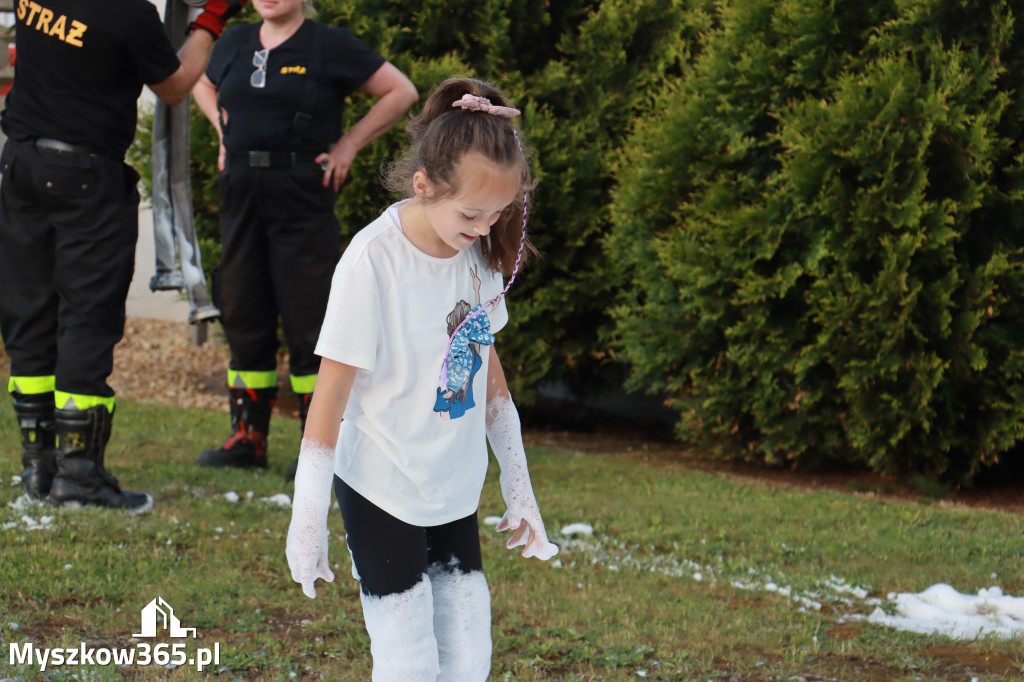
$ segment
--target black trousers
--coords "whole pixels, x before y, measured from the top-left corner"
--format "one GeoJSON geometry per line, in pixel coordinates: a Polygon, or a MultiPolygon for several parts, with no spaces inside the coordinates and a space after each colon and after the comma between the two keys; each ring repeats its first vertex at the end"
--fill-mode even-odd
{"type": "Polygon", "coordinates": [[[336,195],[322,184],[323,170],[308,157],[294,167],[250,168],[242,157],[232,157],[220,180],[223,259],[214,279],[214,301],[222,313],[222,323],[231,353],[231,369],[241,371],[274,371],[279,344],[277,331],[279,313],[290,358],[290,373],[296,377],[317,374],[320,359],[314,354],[328,300],[333,273],[340,256],[341,239],[339,225],[333,210],[336,195]]]}
{"type": "Polygon", "coordinates": [[[422,580],[429,567],[440,565],[451,571],[457,570],[462,573],[482,572],[482,561],[477,514],[447,524],[431,527],[412,526],[397,519],[377,507],[353,490],[335,475],[335,491],[344,521],[348,546],[360,580],[362,592],[367,595],[379,597],[406,592],[422,580]]]}
{"type": "Polygon", "coordinates": [[[138,226],[138,174],[121,160],[36,147],[33,143],[8,140],[0,157],[3,179],[0,185],[0,326],[14,377],[55,377],[57,391],[108,398],[115,394],[106,381],[112,371],[114,346],[122,339],[125,319],[125,303],[133,272],[138,226]]]}

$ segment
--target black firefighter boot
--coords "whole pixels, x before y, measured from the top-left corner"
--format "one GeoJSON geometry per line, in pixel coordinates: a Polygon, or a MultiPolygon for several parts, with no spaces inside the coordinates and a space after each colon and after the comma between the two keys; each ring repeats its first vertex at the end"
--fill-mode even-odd
{"type": "Polygon", "coordinates": [[[233,432],[217,450],[208,450],[201,452],[197,460],[200,465],[215,467],[258,467],[265,468],[267,464],[267,438],[272,410],[276,400],[277,388],[253,389],[230,388],[230,401],[231,421],[233,432]]]}
{"type": "Polygon", "coordinates": [[[105,448],[110,437],[113,415],[104,405],[98,405],[85,410],[54,410],[57,436],[57,471],[49,493],[48,502],[54,506],[65,507],[94,506],[125,510],[130,513],[143,513],[153,508],[153,498],[148,494],[122,491],[116,478],[105,469],[104,458],[105,448]]]}
{"type": "Polygon", "coordinates": [[[41,499],[48,495],[56,470],[56,441],[54,421],[54,397],[52,392],[40,394],[22,394],[15,391],[12,395],[15,413],[21,430],[23,451],[21,458],[24,469],[21,479],[27,494],[32,498],[41,499]]]}
{"type": "MultiPolygon", "coordinates": [[[[312,397],[312,393],[296,394],[298,401],[298,405],[301,424],[300,439],[300,449],[301,447],[301,439],[304,435],[310,402],[312,397]]],[[[293,481],[297,472],[298,458],[296,458],[290,466],[286,474],[286,481],[293,481]]]]}

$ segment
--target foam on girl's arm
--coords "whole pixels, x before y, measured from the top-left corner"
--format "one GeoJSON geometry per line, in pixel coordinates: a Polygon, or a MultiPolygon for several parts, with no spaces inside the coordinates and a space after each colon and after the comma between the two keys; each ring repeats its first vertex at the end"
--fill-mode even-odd
{"type": "Polygon", "coordinates": [[[486,418],[486,433],[500,468],[500,483],[507,510],[497,528],[499,532],[508,529],[515,531],[507,543],[508,549],[524,544],[523,557],[535,556],[545,561],[558,553],[558,547],[548,541],[529,475],[519,415],[510,395],[496,352],[492,346],[489,361],[486,418]]]}
{"type": "Polygon", "coordinates": [[[296,473],[291,520],[286,543],[286,553],[293,580],[300,583],[305,594],[312,599],[316,596],[314,584],[318,577],[331,582],[334,577],[329,565],[327,524],[334,474],[334,455],[338,432],[355,376],[356,368],[325,359],[321,364],[300,449],[299,461],[296,473]]]}
{"type": "Polygon", "coordinates": [[[312,599],[316,597],[315,582],[318,577],[332,583],[334,576],[329,564],[327,522],[330,505],[330,496],[334,473],[334,448],[320,442],[304,438],[301,444],[299,461],[295,478],[295,492],[292,509],[292,515],[286,542],[286,553],[293,580],[301,584],[304,594],[312,599]]]}

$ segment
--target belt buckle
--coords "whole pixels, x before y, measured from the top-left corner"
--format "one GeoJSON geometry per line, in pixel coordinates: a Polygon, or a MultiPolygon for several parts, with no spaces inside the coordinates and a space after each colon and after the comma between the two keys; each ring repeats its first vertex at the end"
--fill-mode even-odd
{"type": "Polygon", "coordinates": [[[256,168],[271,168],[271,154],[267,151],[248,151],[248,166],[256,168]]]}

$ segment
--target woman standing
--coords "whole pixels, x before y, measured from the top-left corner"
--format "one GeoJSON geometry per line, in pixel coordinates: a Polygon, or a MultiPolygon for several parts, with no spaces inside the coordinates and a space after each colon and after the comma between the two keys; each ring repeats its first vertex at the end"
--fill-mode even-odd
{"type": "Polygon", "coordinates": [[[252,0],[263,21],[230,28],[215,47],[209,67],[193,91],[197,103],[218,132],[223,257],[214,279],[214,294],[231,353],[228,375],[233,433],[218,449],[201,452],[198,462],[211,467],[267,466],[266,438],[276,394],[279,313],[290,356],[290,378],[304,422],[320,362],[313,352],[327,305],[332,275],[340,254],[341,236],[333,205],[357,152],[394,126],[418,97],[415,87],[404,74],[345,29],[325,26],[307,17],[309,0],[252,0]],[[342,135],[340,127],[345,96],[360,88],[378,100],[366,115],[342,135]]]}

